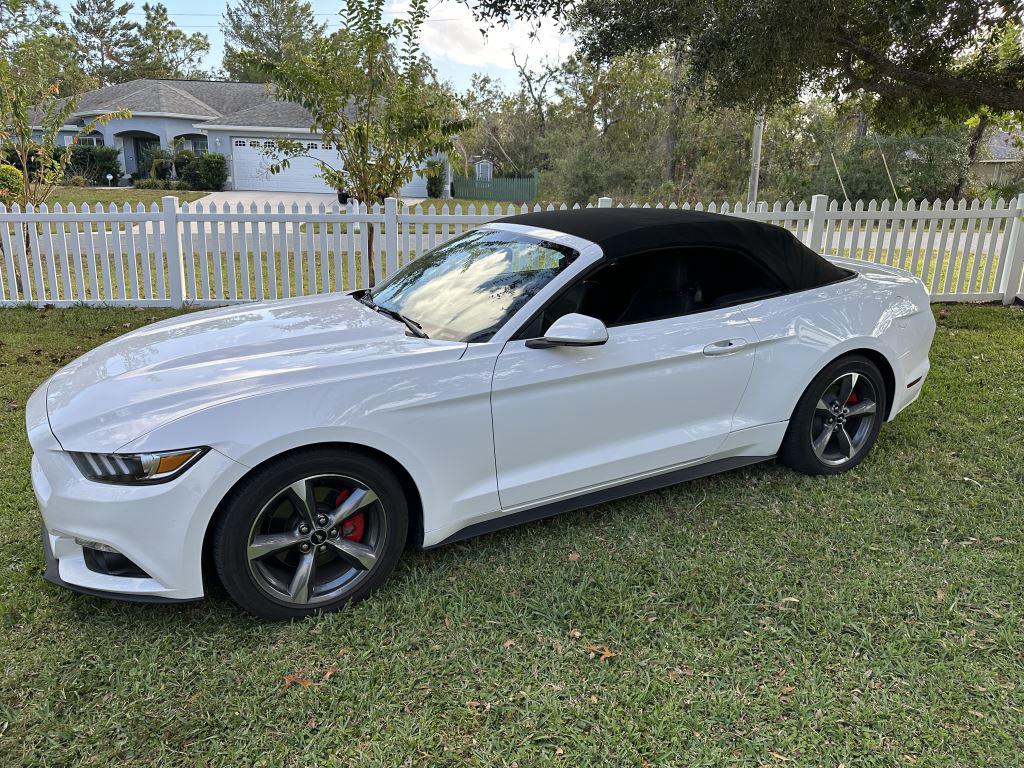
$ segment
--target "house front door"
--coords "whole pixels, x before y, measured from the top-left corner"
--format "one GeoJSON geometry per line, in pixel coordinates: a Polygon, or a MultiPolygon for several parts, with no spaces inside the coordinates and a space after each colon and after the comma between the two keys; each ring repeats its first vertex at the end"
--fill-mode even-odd
{"type": "Polygon", "coordinates": [[[150,154],[153,149],[159,148],[160,144],[159,139],[146,137],[135,137],[133,141],[134,157],[135,165],[139,178],[148,178],[150,174],[151,159],[150,154]]]}

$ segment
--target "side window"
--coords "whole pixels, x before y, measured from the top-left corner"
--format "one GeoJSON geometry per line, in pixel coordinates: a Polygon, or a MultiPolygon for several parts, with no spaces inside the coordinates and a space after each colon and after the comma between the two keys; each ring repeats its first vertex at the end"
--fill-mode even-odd
{"type": "Polygon", "coordinates": [[[742,252],[731,249],[711,246],[690,246],[642,253],[612,261],[578,280],[559,295],[517,337],[530,338],[541,336],[554,321],[565,314],[576,312],[597,318],[610,327],[647,322],[730,306],[782,293],[782,287],[776,278],[742,252]]]}
{"type": "Polygon", "coordinates": [[[783,286],[777,277],[760,264],[741,251],[723,248],[697,248],[692,255],[687,254],[689,280],[697,290],[698,311],[722,308],[752,301],[783,293],[783,286]]]}

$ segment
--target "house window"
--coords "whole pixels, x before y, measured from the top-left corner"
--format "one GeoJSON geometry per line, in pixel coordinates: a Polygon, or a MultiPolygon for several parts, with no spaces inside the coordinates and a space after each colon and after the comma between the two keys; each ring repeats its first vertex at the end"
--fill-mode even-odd
{"type": "Polygon", "coordinates": [[[209,150],[208,139],[192,139],[192,147],[193,151],[197,156],[206,154],[209,150]]]}
{"type": "Polygon", "coordinates": [[[237,147],[244,147],[247,145],[246,144],[245,140],[237,139],[234,142],[234,146],[237,147]]]}
{"type": "Polygon", "coordinates": [[[77,140],[77,144],[83,146],[104,146],[104,140],[102,136],[98,135],[90,135],[88,136],[80,136],[77,140]]]}
{"type": "Polygon", "coordinates": [[[314,149],[314,150],[319,148],[319,146],[317,142],[307,142],[306,147],[308,149],[314,149]]]}

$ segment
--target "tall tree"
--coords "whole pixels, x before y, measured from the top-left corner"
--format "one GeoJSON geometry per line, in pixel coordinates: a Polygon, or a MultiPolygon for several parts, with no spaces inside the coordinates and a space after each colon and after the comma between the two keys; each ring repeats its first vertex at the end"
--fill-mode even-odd
{"type": "Polygon", "coordinates": [[[842,2],[811,0],[673,0],[663,3],[638,4],[632,0],[473,0],[479,15],[488,19],[556,14],[576,29],[585,53],[600,58],[628,51],[649,51],[679,39],[687,41],[691,79],[706,84],[720,104],[760,107],[793,101],[812,86],[834,93],[862,90],[875,96],[879,113],[890,121],[930,114],[935,118],[965,116],[985,106],[997,113],[1024,109],[1024,45],[1022,41],[1022,5],[1019,0],[933,0],[908,4],[907,0],[849,0],[842,2]]]}
{"type": "Polygon", "coordinates": [[[45,78],[62,95],[70,95],[95,87],[96,81],[85,74],[79,64],[78,46],[61,18],[59,8],[48,0],[0,0],[0,59],[6,60],[16,75],[31,78],[45,78]]]}
{"type": "Polygon", "coordinates": [[[671,90],[671,57],[660,55],[630,55],[598,64],[580,57],[571,57],[564,62],[557,74],[554,101],[548,108],[548,130],[543,142],[550,163],[547,171],[542,171],[542,182],[548,191],[569,202],[584,202],[596,196],[616,192],[632,197],[650,194],[664,177],[664,136],[673,119],[667,109],[671,90]]]}
{"type": "Polygon", "coordinates": [[[41,33],[64,31],[59,9],[51,0],[4,0],[0,5],[0,57],[8,59],[16,48],[27,39],[37,36],[41,33]]]}
{"type": "MultiPolygon", "coordinates": [[[[0,58],[0,157],[11,157],[22,176],[14,201],[23,206],[40,204],[46,201],[56,185],[63,182],[73,154],[57,139],[78,106],[75,96],[65,97],[60,94],[60,80],[44,66],[26,66],[26,62],[36,58],[44,62],[50,62],[49,42],[43,37],[33,37],[23,42],[19,48],[19,57],[12,61],[0,58]]],[[[100,124],[130,116],[125,110],[101,115],[79,129],[80,135],[90,133],[100,124]]],[[[29,226],[21,223],[19,227],[27,252],[31,249],[29,226]]],[[[19,285],[24,276],[19,274],[16,278],[19,285]]]]}
{"type": "Polygon", "coordinates": [[[454,138],[463,176],[470,175],[470,161],[479,156],[492,160],[499,171],[509,174],[525,175],[539,165],[538,130],[534,112],[527,107],[525,100],[525,87],[517,95],[511,95],[504,90],[501,83],[489,75],[477,73],[472,76],[470,86],[460,98],[461,109],[473,124],[454,138]],[[526,122],[533,124],[531,130],[523,130],[526,122]],[[515,109],[519,105],[524,106],[521,111],[515,109]],[[513,112],[518,119],[512,119],[513,112]]]}
{"type": "Polygon", "coordinates": [[[241,0],[235,5],[227,5],[220,27],[226,41],[222,67],[230,79],[249,82],[263,82],[267,77],[260,68],[252,65],[246,55],[254,55],[265,61],[280,63],[290,56],[298,55],[307,50],[311,42],[323,34],[326,26],[317,23],[310,3],[303,0],[241,0]]]}
{"type": "Polygon", "coordinates": [[[86,73],[97,79],[101,86],[122,80],[130,70],[132,63],[139,60],[141,43],[138,25],[128,18],[134,6],[130,2],[118,3],[114,0],[76,0],[70,11],[71,27],[77,39],[81,62],[86,73]]]}
{"type": "Polygon", "coordinates": [[[183,31],[170,19],[166,6],[159,2],[153,5],[146,3],[142,6],[145,17],[140,33],[142,45],[138,62],[133,73],[134,77],[152,77],[178,79],[203,78],[209,74],[199,66],[202,59],[209,51],[210,45],[207,35],[197,32],[189,34],[183,31]]]}
{"type": "MultiPolygon", "coordinates": [[[[310,133],[319,134],[339,154],[336,165],[312,156],[325,182],[369,205],[398,194],[402,186],[412,180],[417,168],[436,152],[452,150],[452,136],[467,125],[459,116],[454,97],[436,82],[436,73],[419,49],[418,36],[426,14],[426,0],[412,0],[408,18],[384,21],[384,0],[349,0],[341,13],[341,28],[330,36],[316,40],[305,55],[277,62],[252,56],[252,64],[262,67],[281,96],[303,105],[311,115],[310,133]]],[[[294,157],[309,157],[305,142],[281,140],[267,150],[272,159],[271,172],[281,171],[294,157]]],[[[374,225],[368,224],[368,286],[374,286],[377,273],[373,245],[374,225]]]]}

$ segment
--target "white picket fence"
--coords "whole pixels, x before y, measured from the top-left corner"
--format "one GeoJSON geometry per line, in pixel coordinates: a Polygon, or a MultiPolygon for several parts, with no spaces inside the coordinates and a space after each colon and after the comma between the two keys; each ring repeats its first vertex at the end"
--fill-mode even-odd
{"type": "MultiPolygon", "coordinates": [[[[300,208],[186,204],[180,207],[176,197],[167,196],[160,207],[53,207],[0,209],[0,304],[151,306],[215,305],[364,288],[368,277],[368,224],[375,225],[374,252],[378,278],[393,272],[418,255],[475,226],[513,213],[541,210],[541,206],[402,206],[393,198],[375,206],[300,208]]],[[[786,227],[816,251],[898,266],[921,276],[935,301],[1012,301],[1024,292],[1024,194],[1007,201],[964,201],[843,203],[817,195],[809,203],[697,204],[692,208],[774,223],[786,227]]],[[[597,208],[612,208],[611,198],[600,198],[597,208]]]]}

